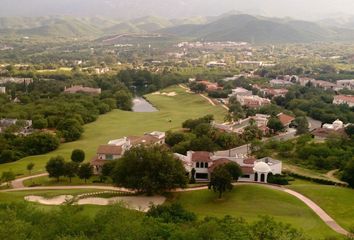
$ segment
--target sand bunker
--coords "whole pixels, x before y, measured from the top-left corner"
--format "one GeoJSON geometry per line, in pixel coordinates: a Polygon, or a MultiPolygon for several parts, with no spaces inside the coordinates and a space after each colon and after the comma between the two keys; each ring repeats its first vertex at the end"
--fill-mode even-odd
{"type": "Polygon", "coordinates": [[[44,197],[38,196],[27,196],[24,198],[26,201],[39,203],[45,205],[61,205],[73,199],[73,196],[69,195],[62,195],[57,197],[49,198],[49,199],[44,197]]]}
{"type": "Polygon", "coordinates": [[[165,197],[157,196],[153,197],[137,196],[125,196],[127,197],[122,196],[124,197],[102,198],[87,198],[78,200],[77,204],[80,205],[100,205],[102,206],[109,205],[117,203],[123,203],[127,208],[134,209],[136,210],[145,212],[149,210],[149,209],[152,204],[156,205],[160,205],[164,203],[165,199],[165,197]]]}
{"type": "Polygon", "coordinates": [[[164,92],[155,92],[151,94],[154,95],[162,95],[172,97],[176,96],[178,94],[175,92],[168,92],[170,93],[164,92]]]}

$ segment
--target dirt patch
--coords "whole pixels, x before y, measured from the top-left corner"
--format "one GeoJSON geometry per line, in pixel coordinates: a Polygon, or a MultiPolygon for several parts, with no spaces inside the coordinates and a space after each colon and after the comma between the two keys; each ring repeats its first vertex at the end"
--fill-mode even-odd
{"type": "Polygon", "coordinates": [[[160,205],[164,203],[165,199],[165,197],[157,196],[153,197],[137,196],[122,196],[124,197],[102,198],[87,198],[78,200],[77,204],[80,205],[100,205],[102,206],[109,205],[117,203],[121,203],[125,205],[127,208],[134,209],[140,211],[145,212],[149,210],[152,204],[156,205],[160,205]]]}
{"type": "Polygon", "coordinates": [[[168,92],[170,93],[164,92],[155,92],[151,94],[154,95],[162,95],[172,97],[177,96],[177,93],[175,92],[168,92]]]}
{"type": "Polygon", "coordinates": [[[32,196],[27,196],[24,198],[26,201],[39,203],[45,205],[61,205],[73,199],[73,196],[69,195],[63,195],[51,198],[47,198],[39,196],[35,196],[31,195],[32,196]]]}

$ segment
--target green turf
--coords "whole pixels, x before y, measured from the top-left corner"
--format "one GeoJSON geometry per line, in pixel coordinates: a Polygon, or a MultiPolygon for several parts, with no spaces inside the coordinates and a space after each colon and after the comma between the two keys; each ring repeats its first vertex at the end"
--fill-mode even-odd
{"type": "Polygon", "coordinates": [[[71,183],[68,178],[61,177],[59,181],[59,182],[55,179],[44,176],[45,177],[41,177],[33,179],[26,180],[23,182],[25,187],[38,186],[73,186],[90,185],[94,184],[95,185],[99,185],[106,186],[104,185],[112,186],[112,182],[106,182],[102,183],[98,181],[100,180],[98,176],[94,176],[85,182],[84,180],[77,178],[79,177],[72,178],[71,183]]]}
{"type": "Polygon", "coordinates": [[[354,229],[354,190],[349,188],[345,188],[332,186],[316,185],[312,185],[305,184],[301,185],[288,186],[289,188],[301,193],[308,197],[316,203],[322,208],[343,227],[347,229],[347,230],[354,229]]]}
{"type": "Polygon", "coordinates": [[[200,217],[211,216],[222,217],[226,215],[230,215],[236,217],[241,217],[247,220],[252,221],[263,215],[269,215],[282,222],[291,224],[295,227],[301,229],[307,234],[316,239],[331,236],[338,236],[335,232],[325,225],[317,215],[303,203],[294,197],[284,192],[267,188],[262,186],[238,186],[233,189],[232,192],[226,193],[222,200],[218,200],[217,193],[207,190],[179,193],[175,194],[169,201],[175,201],[179,202],[189,210],[194,212],[200,217]]]}
{"type": "Polygon", "coordinates": [[[80,140],[75,142],[62,144],[58,150],[44,155],[27,157],[19,161],[0,165],[0,172],[12,170],[18,175],[23,174],[27,174],[26,168],[27,164],[31,162],[35,163],[35,167],[32,174],[40,173],[45,171],[44,167],[49,158],[58,155],[62,155],[68,160],[72,150],[78,148],[82,149],[86,152],[87,160],[89,160],[94,156],[98,146],[101,144],[106,144],[109,140],[120,138],[124,136],[141,135],[147,132],[156,130],[159,131],[166,131],[172,129],[177,129],[181,127],[181,123],[187,119],[200,117],[209,114],[213,114],[217,120],[222,121],[227,111],[220,106],[212,106],[208,101],[197,95],[188,93],[177,85],[163,90],[165,92],[176,92],[178,96],[171,97],[160,95],[148,95],[147,98],[156,107],[161,111],[150,113],[138,113],[115,110],[107,114],[103,115],[96,121],[90,124],[85,125],[85,132],[80,140]]]}

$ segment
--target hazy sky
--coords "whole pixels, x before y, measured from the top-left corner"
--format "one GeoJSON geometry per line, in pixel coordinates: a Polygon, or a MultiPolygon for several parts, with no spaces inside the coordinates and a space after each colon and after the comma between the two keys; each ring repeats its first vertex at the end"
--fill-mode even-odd
{"type": "Polygon", "coordinates": [[[0,16],[34,16],[57,15],[68,15],[85,16],[100,15],[121,18],[130,18],[151,15],[155,15],[172,18],[182,17],[218,15],[233,10],[262,15],[283,17],[288,16],[295,18],[308,19],[312,20],[322,18],[345,15],[354,15],[354,0],[0,0],[0,16]]]}

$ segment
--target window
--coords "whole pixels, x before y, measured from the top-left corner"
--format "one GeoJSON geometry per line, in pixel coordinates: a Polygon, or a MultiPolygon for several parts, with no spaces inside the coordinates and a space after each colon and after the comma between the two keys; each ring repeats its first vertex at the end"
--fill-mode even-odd
{"type": "Polygon", "coordinates": [[[209,175],[208,177],[208,173],[196,173],[196,177],[194,178],[198,179],[202,179],[204,180],[208,179],[209,175]]]}
{"type": "Polygon", "coordinates": [[[106,155],[106,160],[113,160],[113,155],[109,154],[106,155]]]}
{"type": "Polygon", "coordinates": [[[196,168],[199,168],[199,162],[196,163],[196,168]]]}
{"type": "Polygon", "coordinates": [[[208,163],[205,163],[205,168],[208,168],[208,163]]]}
{"type": "Polygon", "coordinates": [[[202,161],[200,164],[200,168],[204,168],[204,163],[202,161]]]}

